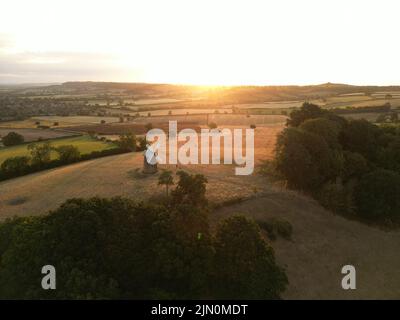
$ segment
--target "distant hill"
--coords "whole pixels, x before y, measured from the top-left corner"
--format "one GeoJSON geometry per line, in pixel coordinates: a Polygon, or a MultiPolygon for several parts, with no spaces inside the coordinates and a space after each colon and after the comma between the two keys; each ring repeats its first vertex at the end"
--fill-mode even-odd
{"type": "Polygon", "coordinates": [[[327,83],[316,85],[299,86],[295,85],[285,86],[226,86],[206,87],[190,85],[159,84],[143,83],[103,82],[91,82],[93,81],[81,82],[78,81],[44,86],[24,86],[14,87],[13,93],[17,93],[40,95],[76,95],[117,96],[121,95],[132,96],[139,98],[159,98],[163,97],[176,98],[193,98],[222,99],[229,103],[234,103],[270,101],[320,99],[327,97],[345,94],[370,94],[374,92],[400,92],[400,86],[358,86],[345,84],[327,83]]]}

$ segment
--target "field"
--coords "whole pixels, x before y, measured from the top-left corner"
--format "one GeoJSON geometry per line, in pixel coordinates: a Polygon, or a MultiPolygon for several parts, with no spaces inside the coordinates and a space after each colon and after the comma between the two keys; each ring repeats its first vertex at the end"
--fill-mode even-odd
{"type": "MultiPolygon", "coordinates": [[[[282,125],[286,123],[287,117],[282,115],[250,115],[248,116],[244,114],[213,114],[208,114],[208,123],[214,122],[219,126],[248,126],[252,124],[263,126],[278,125],[282,125]]],[[[174,115],[170,116],[161,116],[147,117],[139,118],[134,121],[137,123],[153,123],[166,122],[170,120],[175,120],[179,122],[191,122],[196,123],[199,125],[207,125],[207,115],[174,115]]]]}
{"type": "MultiPolygon", "coordinates": [[[[64,138],[53,140],[51,142],[51,146],[55,147],[63,145],[73,145],[77,147],[82,154],[86,154],[90,153],[94,151],[99,151],[116,147],[114,144],[97,140],[92,138],[88,136],[79,136],[77,137],[64,138]]],[[[16,146],[0,148],[0,164],[8,158],[18,156],[29,156],[29,151],[26,144],[16,146]]],[[[56,152],[52,152],[52,158],[56,157],[56,152]]]]}
{"type": "Polygon", "coordinates": [[[37,122],[41,125],[55,128],[62,127],[67,127],[76,125],[101,123],[102,119],[107,123],[111,123],[118,122],[120,118],[114,117],[109,117],[87,116],[37,116],[29,119],[18,121],[9,121],[0,123],[0,127],[7,128],[34,128],[38,127],[37,122]],[[54,126],[54,122],[58,122],[58,126],[54,126]]]}
{"type": "Polygon", "coordinates": [[[10,132],[15,132],[23,136],[25,140],[25,142],[29,142],[36,141],[39,139],[51,139],[64,137],[73,135],[73,133],[65,132],[61,131],[57,131],[49,129],[39,129],[21,128],[17,129],[11,128],[4,128],[0,127],[0,136],[4,137],[6,135],[10,132]]]}
{"type": "Polygon", "coordinates": [[[36,121],[40,121],[48,122],[52,123],[57,122],[59,123],[59,126],[69,126],[81,124],[86,124],[90,123],[92,124],[101,123],[101,121],[105,121],[107,123],[111,123],[118,122],[120,118],[114,117],[108,117],[86,116],[64,116],[66,117],[60,116],[41,116],[37,117],[33,117],[32,120],[36,121]]]}
{"type": "MultiPolygon", "coordinates": [[[[400,243],[400,231],[383,231],[333,214],[325,210],[314,201],[294,191],[289,191],[265,177],[256,174],[249,176],[235,176],[232,165],[210,165],[164,166],[160,168],[168,168],[174,172],[182,168],[192,173],[202,173],[208,178],[207,196],[211,202],[219,202],[242,197],[250,199],[244,202],[218,209],[209,214],[213,225],[222,218],[235,214],[242,214],[260,220],[272,217],[282,217],[290,221],[294,228],[293,241],[279,240],[272,243],[278,262],[286,268],[290,284],[283,297],[287,299],[312,298],[340,299],[363,298],[373,299],[392,298],[399,298],[398,290],[400,261],[398,250],[400,243]],[[340,267],[348,262],[357,266],[358,280],[362,284],[356,290],[345,291],[340,289],[340,267]]],[[[68,198],[99,196],[110,197],[119,195],[141,200],[165,193],[164,188],[158,185],[158,175],[143,176],[137,173],[142,167],[144,156],[140,153],[130,153],[82,162],[6,181],[0,183],[0,218],[4,219],[15,215],[39,215],[57,207],[68,198]]],[[[283,129],[282,124],[256,128],[255,143],[255,153],[257,162],[267,159],[271,159],[277,133],[283,129]]]]}

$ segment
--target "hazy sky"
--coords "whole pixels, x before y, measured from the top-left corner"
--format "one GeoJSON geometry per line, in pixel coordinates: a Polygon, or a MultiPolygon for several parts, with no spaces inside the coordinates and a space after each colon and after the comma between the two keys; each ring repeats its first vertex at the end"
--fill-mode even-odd
{"type": "Polygon", "coordinates": [[[400,24],[398,18],[400,11],[400,0],[378,0],[210,0],[128,0],[96,1],[84,0],[1,0],[0,37],[0,83],[55,82],[83,80],[212,84],[311,84],[327,82],[337,82],[355,84],[400,84],[400,24]]]}

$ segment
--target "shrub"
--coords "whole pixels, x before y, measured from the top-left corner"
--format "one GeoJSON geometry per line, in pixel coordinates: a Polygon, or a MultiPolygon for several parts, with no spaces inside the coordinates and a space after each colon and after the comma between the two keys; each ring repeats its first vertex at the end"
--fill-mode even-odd
{"type": "Polygon", "coordinates": [[[363,119],[359,120],[354,120],[350,121],[346,127],[342,131],[339,137],[339,140],[344,149],[353,152],[359,153],[364,156],[367,160],[372,161],[376,161],[378,153],[380,148],[379,141],[379,136],[383,133],[378,127],[367,121],[363,119]]]}
{"type": "Polygon", "coordinates": [[[330,148],[334,148],[336,149],[340,148],[340,145],[338,139],[339,134],[341,129],[338,123],[328,119],[322,118],[318,118],[316,119],[311,119],[307,120],[300,125],[301,129],[315,134],[321,137],[326,141],[330,148]]]}
{"type": "Polygon", "coordinates": [[[291,238],[293,230],[292,226],[289,221],[286,220],[282,218],[272,218],[265,221],[259,221],[258,223],[261,228],[266,232],[270,240],[276,240],[276,239],[278,235],[287,240],[291,240],[291,238]]]}
{"type": "Polygon", "coordinates": [[[352,195],[352,191],[348,186],[347,188],[340,183],[336,182],[331,182],[324,185],[317,195],[317,198],[320,204],[327,209],[333,212],[341,214],[346,214],[353,213],[354,205],[352,195]]]}
{"type": "Polygon", "coordinates": [[[51,147],[50,142],[45,142],[43,143],[37,143],[29,144],[27,148],[30,151],[32,164],[39,167],[43,166],[50,161],[51,152],[52,148],[51,147]]]}
{"type": "Polygon", "coordinates": [[[190,174],[181,170],[177,172],[179,179],[177,183],[176,188],[171,192],[172,198],[173,203],[178,204],[189,204],[193,206],[204,206],[207,204],[207,200],[205,196],[207,179],[204,175],[200,174],[190,174]]]}
{"type": "Polygon", "coordinates": [[[324,117],[326,115],[327,111],[322,109],[317,105],[311,103],[305,102],[301,107],[299,110],[295,110],[290,113],[289,118],[287,121],[287,125],[289,126],[296,127],[300,125],[305,121],[309,119],[312,119],[324,117]]]}
{"type": "Polygon", "coordinates": [[[367,160],[360,154],[356,152],[344,151],[343,154],[344,161],[341,175],[344,181],[347,181],[351,179],[359,179],[363,175],[369,171],[369,166],[367,160]]]}
{"type": "Polygon", "coordinates": [[[135,135],[131,133],[126,133],[128,134],[123,134],[119,136],[118,144],[120,148],[129,151],[136,151],[137,145],[136,147],[137,141],[136,137],[135,135]]]}
{"type": "Polygon", "coordinates": [[[224,299],[277,299],[284,290],[287,285],[288,281],[283,269],[277,266],[275,260],[273,250],[261,237],[258,226],[252,221],[242,216],[235,216],[227,219],[219,224],[217,228],[215,249],[216,249],[215,259],[216,263],[215,272],[215,279],[213,282],[213,289],[217,294],[217,298],[224,299]]]}
{"type": "Polygon", "coordinates": [[[398,219],[400,216],[400,175],[392,171],[382,169],[378,169],[365,175],[364,175],[355,189],[355,200],[357,207],[357,212],[360,216],[368,219],[373,218],[385,220],[386,219],[398,219]]]}
{"type": "Polygon", "coordinates": [[[12,176],[21,175],[28,172],[29,170],[29,166],[30,158],[25,156],[15,156],[17,157],[12,157],[5,160],[1,165],[1,170],[3,175],[8,176],[12,176]]]}
{"type": "Polygon", "coordinates": [[[59,159],[61,162],[66,163],[73,162],[79,160],[80,156],[80,154],[79,150],[76,146],[70,145],[63,145],[53,149],[58,153],[59,159]]]}
{"type": "Polygon", "coordinates": [[[285,177],[288,183],[289,187],[296,188],[310,192],[314,191],[324,183],[337,176],[341,169],[341,162],[336,153],[331,150],[326,142],[323,138],[312,133],[295,128],[287,128],[278,136],[275,157],[277,171],[285,177]]]}
{"type": "Polygon", "coordinates": [[[399,173],[400,173],[400,137],[396,137],[389,143],[387,147],[382,150],[379,156],[379,161],[378,161],[380,165],[381,166],[386,169],[395,171],[399,173]]]}

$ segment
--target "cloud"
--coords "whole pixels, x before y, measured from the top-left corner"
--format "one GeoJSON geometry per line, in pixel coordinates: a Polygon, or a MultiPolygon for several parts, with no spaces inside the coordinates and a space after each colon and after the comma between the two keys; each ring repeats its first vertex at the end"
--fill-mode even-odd
{"type": "MultiPolygon", "coordinates": [[[[117,63],[115,57],[110,54],[80,53],[62,52],[31,52],[9,53],[0,51],[0,83],[16,83],[39,82],[59,82],[75,80],[110,80],[116,78],[124,78],[132,76],[132,70],[128,70],[117,63]]],[[[0,37],[0,48],[7,46],[6,37],[0,37]]]]}

